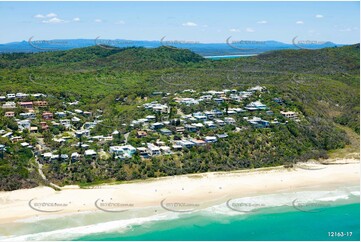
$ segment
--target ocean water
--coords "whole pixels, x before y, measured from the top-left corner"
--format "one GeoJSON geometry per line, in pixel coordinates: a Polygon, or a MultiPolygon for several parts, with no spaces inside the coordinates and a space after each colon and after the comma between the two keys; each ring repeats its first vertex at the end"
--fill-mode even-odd
{"type": "Polygon", "coordinates": [[[121,213],[91,212],[67,216],[40,217],[19,221],[15,223],[0,226],[0,240],[16,241],[21,240],[71,240],[75,241],[94,240],[130,240],[134,241],[157,240],[218,240],[229,241],[240,240],[245,241],[268,240],[274,241],[291,240],[303,240],[340,241],[345,240],[360,241],[360,198],[359,185],[350,187],[343,187],[327,190],[318,190],[300,191],[289,193],[280,193],[248,197],[236,198],[189,212],[179,212],[162,210],[161,207],[155,207],[121,213]]]}
{"type": "Polygon", "coordinates": [[[169,221],[161,221],[146,225],[140,226],[135,226],[129,231],[125,233],[116,233],[118,232],[97,234],[77,238],[77,240],[181,240],[231,240],[229,241],[238,240],[252,241],[259,240],[270,240],[274,241],[283,240],[345,240],[360,241],[360,203],[353,203],[355,204],[340,205],[329,207],[319,212],[304,212],[291,210],[283,207],[266,209],[253,214],[234,216],[208,216],[196,214],[169,221]],[[345,236],[331,236],[333,232],[343,232],[345,236]]]}

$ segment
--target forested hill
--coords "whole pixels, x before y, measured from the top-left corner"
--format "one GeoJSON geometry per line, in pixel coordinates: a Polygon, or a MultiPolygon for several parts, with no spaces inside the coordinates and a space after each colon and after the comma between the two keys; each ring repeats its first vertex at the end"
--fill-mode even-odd
{"type": "MultiPolygon", "coordinates": [[[[144,104],[155,101],[177,108],[172,114],[179,119],[185,115],[217,109],[244,108],[251,102],[260,101],[272,110],[240,113],[234,116],[240,132],[234,132],[232,127],[225,126],[218,132],[227,133],[229,138],[212,145],[184,150],[181,155],[153,157],[145,162],[138,156],[121,162],[111,157],[96,163],[83,160],[74,163],[56,162],[44,165],[44,173],[50,181],[59,185],[120,180],[126,180],[210,171],[230,170],[292,164],[296,162],[322,158],[346,149],[345,153],[354,155],[359,153],[359,146],[352,144],[359,142],[360,106],[360,45],[314,50],[287,50],[270,52],[251,57],[216,60],[205,59],[189,50],[163,47],[153,49],[139,48],[125,48],[121,49],[96,46],[71,50],[28,54],[0,54],[0,97],[12,93],[44,93],[49,106],[37,109],[37,119],[32,123],[41,129],[41,113],[47,111],[54,113],[66,111],[85,110],[96,115],[100,114],[104,125],[96,125],[91,135],[110,135],[116,128],[121,134],[130,133],[129,143],[136,146],[161,139],[171,145],[170,139],[154,131],[149,137],[137,138],[136,129],[130,125],[133,121],[155,113],[142,108],[144,104]],[[228,95],[224,104],[206,101],[190,106],[174,102],[176,97],[199,98],[202,91],[232,89],[243,91],[255,86],[265,87],[265,91],[256,92],[252,97],[233,102],[228,95]],[[282,122],[269,128],[253,128],[244,118],[260,117],[271,122],[277,120],[282,122]],[[299,122],[287,120],[281,115],[281,111],[294,111],[303,118],[299,122]],[[196,92],[182,92],[193,88],[196,92]]],[[[7,147],[0,161],[0,190],[11,190],[36,186],[42,183],[36,168],[34,153],[5,137],[0,137],[0,143],[7,147]]],[[[53,139],[65,131],[48,122],[49,130],[42,130],[38,133],[20,132],[14,117],[4,117],[7,110],[0,108],[0,130],[12,132],[34,147],[43,141],[54,154],[83,152],[76,138],[70,139],[62,151],[53,139]]],[[[121,136],[104,144],[88,142],[94,150],[108,150],[108,146],[124,144],[121,136]]],[[[208,135],[215,135],[214,130],[206,128],[197,133],[185,133],[186,137],[198,138],[208,135]]],[[[17,119],[24,110],[18,107],[14,111],[17,119]]],[[[93,117],[82,117],[82,123],[93,121],[93,117]]],[[[22,101],[35,101],[35,97],[29,96],[22,101]]]]}
{"type": "Polygon", "coordinates": [[[360,44],[356,44],[354,45],[340,47],[328,48],[316,50],[309,50],[305,49],[297,50],[290,50],[274,51],[262,54],[256,57],[262,62],[272,63],[273,67],[282,70],[286,70],[303,71],[325,73],[325,74],[341,72],[342,73],[356,74],[359,72],[360,64],[360,44]]]}
{"type": "Polygon", "coordinates": [[[147,69],[147,63],[152,63],[152,67],[162,68],[181,65],[191,62],[199,62],[204,60],[204,58],[186,49],[178,49],[166,47],[162,47],[150,49],[140,47],[120,48],[104,46],[93,46],[90,47],[75,49],[64,51],[44,52],[40,53],[22,53],[4,54],[0,55],[0,68],[18,68],[42,66],[52,67],[66,64],[69,68],[73,67],[75,68],[81,65],[86,67],[87,65],[101,67],[105,66],[120,65],[124,63],[132,64],[137,66],[141,69],[147,69]]]}

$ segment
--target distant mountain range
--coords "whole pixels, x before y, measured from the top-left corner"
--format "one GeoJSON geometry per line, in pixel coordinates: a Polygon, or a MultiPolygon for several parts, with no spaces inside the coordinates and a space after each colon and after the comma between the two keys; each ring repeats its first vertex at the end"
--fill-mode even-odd
{"type": "Polygon", "coordinates": [[[98,45],[107,49],[111,49],[117,47],[121,48],[128,47],[134,47],[156,48],[162,46],[169,46],[169,48],[181,48],[188,49],[200,55],[205,56],[241,55],[248,55],[257,54],[272,50],[293,49],[319,49],[329,47],[344,46],[341,44],[337,44],[330,42],[305,41],[299,40],[295,37],[292,44],[288,44],[276,41],[242,41],[232,40],[230,36],[224,43],[189,43],[180,41],[168,40],[164,37],[159,41],[138,41],[119,39],[112,40],[106,39],[66,39],[44,40],[36,40],[31,37],[28,41],[14,42],[4,44],[0,44],[0,53],[26,53],[52,51],[67,50],[76,48],[80,48],[98,45]]]}

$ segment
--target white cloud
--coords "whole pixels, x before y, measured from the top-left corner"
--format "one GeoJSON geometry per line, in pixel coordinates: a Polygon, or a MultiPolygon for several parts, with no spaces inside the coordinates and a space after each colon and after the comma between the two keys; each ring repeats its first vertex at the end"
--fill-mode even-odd
{"type": "Polygon", "coordinates": [[[296,24],[304,24],[304,22],[300,20],[301,21],[296,21],[296,24]]]}
{"type": "Polygon", "coordinates": [[[349,32],[353,30],[350,28],[343,28],[345,29],[341,29],[338,31],[343,32],[349,32]]]}
{"type": "Polygon", "coordinates": [[[240,32],[240,30],[239,29],[235,29],[233,28],[228,31],[233,32],[240,32]]]}
{"type": "Polygon", "coordinates": [[[323,18],[324,16],[320,14],[315,15],[316,18],[323,18]]]}
{"type": "Polygon", "coordinates": [[[102,19],[95,19],[94,22],[98,23],[102,23],[103,22],[102,19]]]}
{"type": "Polygon", "coordinates": [[[124,25],[125,23],[125,21],[121,20],[119,21],[118,21],[114,24],[124,25]]]}
{"type": "Polygon", "coordinates": [[[197,26],[197,24],[193,22],[188,22],[184,23],[181,25],[189,27],[193,27],[197,26]]]}
{"type": "Polygon", "coordinates": [[[46,23],[65,23],[66,21],[55,17],[53,18],[52,18],[48,20],[44,20],[41,22],[46,23]]]}
{"type": "Polygon", "coordinates": [[[48,18],[52,18],[57,17],[57,14],[53,13],[50,13],[45,16],[48,18]]]}
{"type": "Polygon", "coordinates": [[[247,27],[246,30],[246,32],[255,32],[255,30],[249,27],[247,27]]]}
{"type": "Polygon", "coordinates": [[[35,18],[45,18],[45,16],[41,14],[38,14],[33,17],[35,18]]]}
{"type": "Polygon", "coordinates": [[[80,18],[79,17],[75,17],[74,19],[73,17],[73,21],[78,22],[80,21],[80,18]]]}
{"type": "Polygon", "coordinates": [[[261,20],[263,21],[259,21],[256,23],[261,24],[267,24],[268,22],[269,21],[261,20]]]}

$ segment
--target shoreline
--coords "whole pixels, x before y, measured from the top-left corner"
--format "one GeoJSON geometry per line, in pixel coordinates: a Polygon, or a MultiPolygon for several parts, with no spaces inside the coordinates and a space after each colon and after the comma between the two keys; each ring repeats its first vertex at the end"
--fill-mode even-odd
{"type": "Polygon", "coordinates": [[[295,168],[288,168],[278,167],[249,170],[240,170],[228,172],[215,172],[183,175],[177,176],[156,178],[113,185],[106,184],[96,185],[89,188],[80,188],[76,185],[62,187],[62,191],[56,191],[48,187],[40,187],[4,192],[0,192],[0,224],[14,223],[24,220],[41,217],[45,218],[62,215],[74,215],[86,212],[109,212],[130,211],[155,207],[168,209],[177,209],[178,213],[186,209],[193,209],[197,205],[200,209],[226,202],[232,199],[281,193],[290,193],[308,190],[326,189],[345,186],[359,186],[360,178],[360,165],[359,160],[339,159],[337,164],[322,165],[305,163],[295,168]],[[179,204],[186,204],[190,207],[179,207],[179,204]]]}

